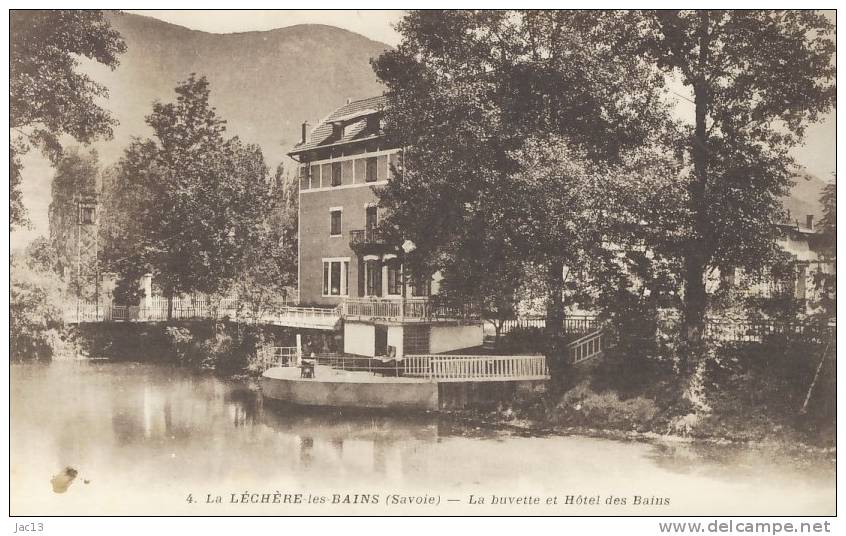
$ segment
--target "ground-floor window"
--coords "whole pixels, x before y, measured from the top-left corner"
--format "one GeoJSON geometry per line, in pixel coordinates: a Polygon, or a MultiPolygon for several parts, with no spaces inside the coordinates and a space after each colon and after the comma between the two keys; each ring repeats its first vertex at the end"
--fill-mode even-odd
{"type": "Polygon", "coordinates": [[[348,295],[348,273],[349,259],[323,259],[323,296],[344,296],[348,295]]]}
{"type": "Polygon", "coordinates": [[[427,277],[415,277],[412,282],[412,297],[428,297],[431,293],[431,279],[427,277]]]}
{"type": "Polygon", "coordinates": [[[395,262],[387,264],[387,282],[388,286],[387,291],[387,295],[400,295],[402,292],[402,273],[401,266],[395,262]]]}

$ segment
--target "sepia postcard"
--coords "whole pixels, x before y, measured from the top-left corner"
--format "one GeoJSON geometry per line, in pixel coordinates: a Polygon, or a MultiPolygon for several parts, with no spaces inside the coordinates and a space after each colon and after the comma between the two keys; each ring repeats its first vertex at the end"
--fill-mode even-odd
{"type": "Polygon", "coordinates": [[[298,11],[10,9],[9,14],[10,249],[9,326],[10,512],[15,532],[41,532],[34,520],[52,516],[707,516],[699,526],[656,524],[652,533],[827,532],[836,513],[836,12],[810,10],[398,10],[298,11]],[[775,516],[758,526],[744,516],[775,516]]]}

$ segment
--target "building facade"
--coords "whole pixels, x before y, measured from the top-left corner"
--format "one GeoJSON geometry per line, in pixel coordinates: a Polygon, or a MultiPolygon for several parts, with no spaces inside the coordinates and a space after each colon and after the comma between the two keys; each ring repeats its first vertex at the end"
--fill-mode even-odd
{"type": "Polygon", "coordinates": [[[395,174],[402,173],[402,150],[386,143],[381,127],[385,98],[381,96],[345,103],[311,129],[308,123],[303,123],[300,142],[287,154],[298,162],[299,216],[298,288],[300,304],[340,308],[344,317],[344,347],[346,352],[366,356],[402,356],[406,353],[435,353],[480,345],[482,341],[481,323],[465,310],[440,304],[431,296],[437,293],[437,281],[431,278],[412,284],[402,265],[402,249],[399,244],[388,243],[379,236],[378,225],[384,213],[379,206],[375,189],[387,184],[395,174]]]}

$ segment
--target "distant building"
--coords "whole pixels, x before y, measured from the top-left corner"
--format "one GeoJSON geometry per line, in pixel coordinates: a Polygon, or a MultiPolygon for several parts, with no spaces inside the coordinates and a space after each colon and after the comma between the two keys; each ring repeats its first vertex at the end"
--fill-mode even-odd
{"type": "Polygon", "coordinates": [[[787,273],[779,275],[770,272],[758,277],[753,277],[743,273],[741,269],[736,269],[727,274],[719,275],[720,285],[726,284],[743,289],[749,295],[763,297],[790,296],[805,303],[808,313],[817,308],[821,299],[819,280],[821,274],[836,274],[836,259],[826,254],[821,231],[814,225],[814,215],[807,215],[804,221],[795,220],[777,225],[779,233],[778,243],[784,252],[790,256],[790,269],[787,273]]]}
{"type": "Polygon", "coordinates": [[[401,245],[386,242],[378,235],[378,221],[383,215],[373,188],[386,185],[394,173],[401,173],[402,148],[387,145],[381,129],[385,96],[346,102],[310,130],[308,122],[302,125],[301,140],[288,154],[299,163],[299,226],[298,291],[301,304],[329,307],[342,306],[344,313],[344,348],[347,353],[368,356],[403,355],[409,353],[436,353],[479,345],[482,341],[481,322],[470,318],[467,309],[445,306],[430,298],[437,293],[437,283],[430,277],[412,278],[403,270],[401,245]]]}

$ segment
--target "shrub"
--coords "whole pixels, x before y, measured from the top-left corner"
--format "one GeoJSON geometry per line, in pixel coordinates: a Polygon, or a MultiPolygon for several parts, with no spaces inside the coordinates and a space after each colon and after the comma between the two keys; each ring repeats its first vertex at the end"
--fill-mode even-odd
{"type": "Polygon", "coordinates": [[[38,252],[42,249],[37,239],[33,245],[24,252],[16,252],[12,254],[10,272],[10,360],[19,362],[29,360],[52,360],[63,324],[61,306],[63,299],[60,279],[47,267],[38,252]]]}
{"type": "Polygon", "coordinates": [[[592,426],[604,426],[621,429],[646,429],[658,414],[658,408],[654,400],[641,396],[625,399],[621,399],[617,393],[613,391],[596,392],[590,386],[589,381],[583,381],[565,393],[561,398],[558,405],[559,410],[579,416],[582,423],[592,426]]]}
{"type": "Polygon", "coordinates": [[[504,352],[518,354],[526,354],[543,353],[547,348],[547,337],[542,328],[536,327],[531,327],[517,326],[500,338],[499,349],[504,352]]]}

